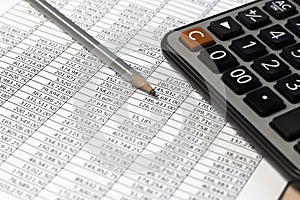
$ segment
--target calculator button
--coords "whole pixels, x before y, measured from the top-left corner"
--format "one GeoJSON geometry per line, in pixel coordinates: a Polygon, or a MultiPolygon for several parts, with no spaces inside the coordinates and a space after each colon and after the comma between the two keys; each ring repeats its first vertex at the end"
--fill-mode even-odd
{"type": "Polygon", "coordinates": [[[254,59],[255,58],[260,57],[266,54],[267,54],[267,52],[266,47],[253,36],[251,35],[249,35],[242,38],[232,41],[230,48],[232,48],[236,54],[240,56],[244,61],[250,61],[254,59]]]}
{"type": "Polygon", "coordinates": [[[298,142],[294,147],[296,151],[300,154],[300,142],[298,142]]]}
{"type": "Polygon", "coordinates": [[[294,45],[283,49],[282,54],[281,54],[283,58],[291,64],[294,68],[299,69],[300,69],[300,43],[298,43],[294,45]]]}
{"type": "Polygon", "coordinates": [[[279,111],[285,108],[286,107],[284,103],[272,90],[267,87],[263,87],[246,95],[245,99],[244,100],[256,113],[262,117],[266,117],[279,111]]]}
{"type": "Polygon", "coordinates": [[[276,0],[272,1],[270,1],[266,3],[264,8],[274,17],[277,19],[282,19],[290,16],[297,13],[296,7],[288,1],[276,0]]]}
{"type": "Polygon", "coordinates": [[[195,27],[197,28],[190,29],[182,33],[180,39],[185,45],[187,47],[192,51],[196,51],[203,47],[213,44],[214,42],[213,38],[203,29],[199,27],[195,27]]]}
{"type": "Polygon", "coordinates": [[[252,30],[266,25],[271,23],[271,22],[268,15],[266,15],[263,11],[256,7],[254,7],[245,11],[239,12],[237,17],[239,21],[240,21],[248,28],[252,30]]]}
{"type": "Polygon", "coordinates": [[[298,74],[293,74],[283,79],[279,80],[275,86],[276,89],[281,93],[292,103],[299,103],[300,101],[300,75],[298,74]]]}
{"type": "Polygon", "coordinates": [[[236,58],[226,49],[222,46],[221,45],[217,45],[212,47],[211,47],[206,50],[201,52],[199,57],[198,58],[215,73],[220,73],[230,68],[235,67],[239,65],[236,58]]]}
{"type": "Polygon", "coordinates": [[[286,64],[274,54],[271,54],[266,56],[255,60],[252,66],[256,72],[258,72],[265,80],[270,81],[268,82],[274,81],[286,75],[291,73],[287,64],[286,64]]]}
{"type": "Polygon", "coordinates": [[[270,125],[276,131],[286,140],[288,141],[292,141],[297,139],[300,138],[300,125],[299,121],[300,115],[300,108],[297,108],[293,110],[282,115],[278,117],[274,118],[270,125]]]}
{"type": "Polygon", "coordinates": [[[262,85],[257,77],[250,71],[245,67],[243,66],[236,68],[225,73],[224,74],[222,78],[225,84],[232,90],[237,94],[240,95],[248,92],[261,86],[262,85]]]}
{"type": "Polygon", "coordinates": [[[300,5],[300,0],[292,0],[295,2],[300,5]]]}
{"type": "Polygon", "coordinates": [[[290,29],[288,30],[290,30],[299,37],[300,37],[300,16],[293,18],[288,20],[288,22],[286,26],[290,29]]]}
{"type": "Polygon", "coordinates": [[[237,36],[243,34],[242,26],[241,26],[234,20],[230,17],[226,17],[222,19],[217,21],[211,22],[209,28],[219,39],[223,40],[227,40],[237,36]]]}
{"type": "Polygon", "coordinates": [[[280,49],[291,44],[295,43],[295,41],[293,35],[292,35],[281,26],[279,25],[275,25],[266,29],[261,30],[259,36],[263,41],[273,49],[276,50],[280,49]]]}

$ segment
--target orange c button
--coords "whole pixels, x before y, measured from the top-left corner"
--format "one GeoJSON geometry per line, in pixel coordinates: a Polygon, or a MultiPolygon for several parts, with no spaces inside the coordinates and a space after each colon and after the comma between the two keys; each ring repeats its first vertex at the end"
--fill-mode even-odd
{"type": "Polygon", "coordinates": [[[203,29],[199,27],[195,27],[197,28],[190,29],[182,33],[180,38],[181,40],[185,45],[187,47],[192,51],[195,51],[200,49],[200,47],[204,47],[214,43],[214,41],[212,37],[203,29]]]}

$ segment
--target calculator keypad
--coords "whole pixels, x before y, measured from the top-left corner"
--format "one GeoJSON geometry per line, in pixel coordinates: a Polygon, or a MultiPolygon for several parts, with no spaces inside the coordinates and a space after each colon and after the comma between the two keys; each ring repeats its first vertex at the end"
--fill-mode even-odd
{"type": "Polygon", "coordinates": [[[298,43],[294,45],[286,48],[282,50],[282,55],[288,63],[289,62],[294,68],[299,69],[300,69],[300,43],[298,43]]]}
{"type": "Polygon", "coordinates": [[[244,25],[251,30],[259,28],[271,23],[270,17],[267,15],[260,9],[256,7],[252,7],[254,8],[248,9],[246,10],[238,13],[237,19],[244,25]]]}
{"type": "Polygon", "coordinates": [[[244,32],[241,25],[240,25],[234,20],[230,17],[226,17],[224,18],[210,23],[209,29],[220,39],[223,40],[227,40],[235,37],[240,35],[244,33],[244,32]]]}
{"type": "MultiPolygon", "coordinates": [[[[198,58],[214,73],[224,73],[222,77],[223,82],[237,95],[245,95],[244,102],[258,115],[262,117],[266,117],[284,109],[286,106],[283,99],[286,99],[293,104],[300,103],[300,76],[297,72],[291,75],[292,71],[286,62],[296,69],[300,69],[300,43],[295,44],[296,40],[294,34],[300,37],[300,16],[291,17],[298,12],[295,6],[289,1],[282,1],[275,0],[271,1],[267,1],[262,9],[256,6],[238,12],[236,16],[237,21],[231,16],[224,17],[220,19],[210,22],[208,29],[213,35],[223,41],[227,40],[231,42],[229,47],[233,51],[235,55],[231,54],[224,46],[217,44],[200,51],[198,58]],[[251,30],[261,29],[257,35],[248,34],[243,36],[244,32],[242,25],[251,30]],[[274,88],[266,87],[259,88],[262,86],[260,76],[269,83],[274,83],[274,88]],[[235,56],[236,55],[246,62],[250,62],[248,67],[240,66],[235,56]],[[281,57],[267,51],[267,46],[274,50],[279,50],[281,57]],[[284,26],[276,24],[276,20],[286,19],[284,26]],[[250,66],[260,77],[257,77],[249,69],[250,66]],[[272,90],[276,89],[282,96],[280,97],[272,90]],[[269,26],[267,25],[275,23],[269,26]]],[[[293,0],[299,4],[300,0],[293,0]]],[[[277,119],[273,124],[277,122],[277,119]]]]}
{"type": "Polygon", "coordinates": [[[289,19],[287,24],[286,25],[289,29],[290,30],[299,37],[300,37],[300,16],[297,16],[297,17],[290,19],[289,19]]]}
{"type": "Polygon", "coordinates": [[[276,85],[275,86],[276,89],[280,92],[292,103],[299,103],[300,101],[300,75],[298,74],[295,74],[291,75],[278,81],[276,85]]]}
{"type": "Polygon", "coordinates": [[[246,67],[242,66],[229,71],[228,70],[225,74],[224,72],[223,79],[224,83],[233,90],[236,94],[241,95],[246,93],[261,86],[262,85],[258,78],[249,70],[246,67]]]}
{"type": "Polygon", "coordinates": [[[259,37],[269,46],[273,49],[276,50],[278,50],[284,47],[292,44],[296,42],[294,39],[294,36],[284,29],[282,26],[278,25],[275,25],[268,28],[261,30],[259,35],[257,36],[259,37]]]}
{"type": "Polygon", "coordinates": [[[239,65],[236,58],[226,49],[222,46],[220,45],[216,45],[212,47],[211,47],[200,53],[199,58],[201,61],[215,73],[220,73],[230,68],[235,67],[239,65]]]}
{"type": "MultiPolygon", "coordinates": [[[[208,86],[207,91],[212,95],[216,94],[216,101],[224,99],[228,102],[226,113],[248,132],[256,136],[266,147],[279,156],[278,152],[286,157],[286,163],[290,163],[289,167],[296,166],[298,174],[296,178],[300,179],[300,73],[300,0],[264,0],[253,3],[219,15],[192,24],[190,28],[198,26],[204,28],[216,43],[194,50],[187,50],[181,43],[174,42],[179,36],[178,32],[171,35],[173,40],[169,40],[175,52],[168,57],[176,61],[176,55],[181,55],[176,63],[180,66],[182,63],[188,76],[198,82],[201,87],[208,86]]],[[[187,25],[180,30],[190,30],[187,25]]]]}
{"type": "Polygon", "coordinates": [[[299,120],[300,112],[300,108],[298,108],[291,111],[273,119],[272,123],[271,121],[271,125],[285,140],[289,141],[292,141],[300,138],[300,125],[299,120]]]}
{"type": "Polygon", "coordinates": [[[283,109],[286,107],[282,99],[275,94],[272,90],[267,87],[264,87],[257,90],[246,95],[244,99],[245,102],[257,113],[262,117],[266,117],[283,109]]]}
{"type": "Polygon", "coordinates": [[[188,48],[192,51],[196,51],[203,47],[205,47],[213,44],[214,42],[214,41],[211,35],[204,30],[204,29],[200,27],[195,27],[197,28],[190,29],[182,33],[180,38],[181,42],[183,42],[187,48],[188,48]]]}
{"type": "Polygon", "coordinates": [[[231,45],[230,48],[245,61],[250,61],[263,55],[267,54],[267,52],[266,47],[253,36],[252,35],[248,35],[236,40],[233,40],[231,45]]]}
{"type": "Polygon", "coordinates": [[[271,82],[277,80],[282,77],[287,75],[291,73],[287,64],[286,64],[279,58],[274,54],[269,54],[269,55],[256,59],[253,64],[252,67],[256,72],[260,74],[263,78],[269,82],[271,82]]]}
{"type": "Polygon", "coordinates": [[[289,1],[285,1],[273,0],[275,1],[270,1],[265,4],[265,8],[274,18],[279,19],[283,19],[293,15],[297,13],[296,7],[291,3],[289,1]]]}

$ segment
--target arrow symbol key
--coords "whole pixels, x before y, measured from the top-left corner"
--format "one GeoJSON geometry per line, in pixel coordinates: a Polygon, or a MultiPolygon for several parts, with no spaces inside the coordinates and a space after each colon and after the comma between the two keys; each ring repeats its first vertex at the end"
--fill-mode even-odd
{"type": "Polygon", "coordinates": [[[240,35],[243,34],[242,26],[238,24],[235,20],[230,17],[225,17],[225,18],[212,22],[211,23],[209,28],[219,39],[223,40],[227,40],[240,35]]]}
{"type": "Polygon", "coordinates": [[[222,23],[219,24],[222,26],[230,30],[231,29],[230,25],[228,21],[226,21],[222,23]]]}

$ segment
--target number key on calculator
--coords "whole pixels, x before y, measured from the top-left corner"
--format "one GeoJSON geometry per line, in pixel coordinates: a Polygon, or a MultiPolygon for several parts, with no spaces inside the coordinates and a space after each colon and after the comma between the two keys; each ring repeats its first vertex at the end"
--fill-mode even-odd
{"type": "Polygon", "coordinates": [[[209,95],[212,100],[218,103],[217,107],[223,108],[229,121],[235,124],[239,130],[247,135],[260,150],[275,161],[287,178],[300,186],[300,37],[300,0],[281,1],[267,0],[265,1],[257,1],[209,18],[195,22],[170,32],[165,36],[162,42],[162,49],[166,58],[175,66],[204,94],[209,95]]]}

